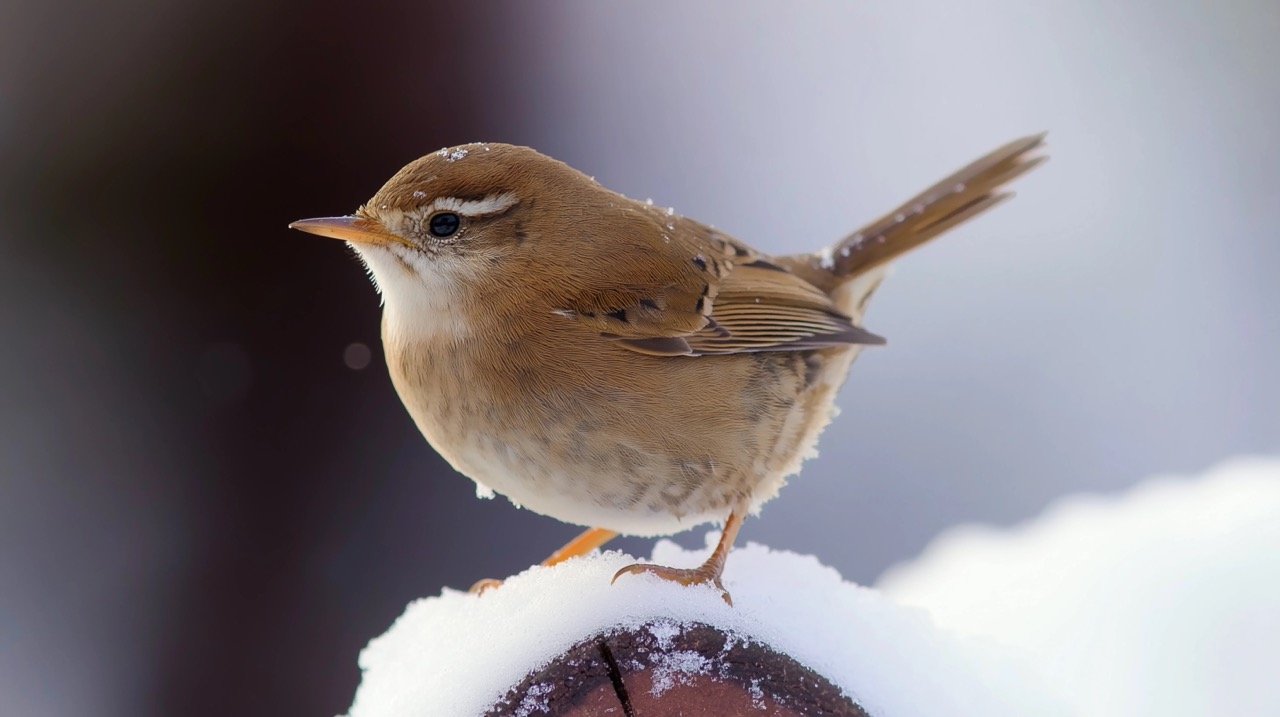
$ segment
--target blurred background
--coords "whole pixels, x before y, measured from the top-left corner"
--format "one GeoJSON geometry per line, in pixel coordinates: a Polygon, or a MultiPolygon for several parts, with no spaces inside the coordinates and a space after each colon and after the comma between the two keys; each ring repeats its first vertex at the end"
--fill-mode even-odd
{"type": "MultiPolygon", "coordinates": [[[[1155,472],[1195,472],[1231,454],[1280,452],[1280,48],[1280,4],[1249,2],[936,3],[397,3],[19,0],[0,8],[0,712],[11,715],[332,714],[345,712],[359,678],[356,654],[415,598],[524,569],[576,531],[498,500],[484,501],[423,442],[397,400],[381,362],[378,299],[358,263],[342,246],[285,230],[291,219],[350,212],[405,162],[442,146],[480,139],[527,144],[576,166],[612,188],[710,222],[770,252],[818,248],[1007,139],[1047,129],[1053,161],[1018,184],[1019,199],[903,261],[873,303],[867,325],[891,343],[860,358],[816,459],[745,530],[745,539],[813,554],[863,583],[957,522],[1018,523],[1064,493],[1120,490],[1155,472]]],[[[679,540],[701,546],[702,529],[679,540]]]]}

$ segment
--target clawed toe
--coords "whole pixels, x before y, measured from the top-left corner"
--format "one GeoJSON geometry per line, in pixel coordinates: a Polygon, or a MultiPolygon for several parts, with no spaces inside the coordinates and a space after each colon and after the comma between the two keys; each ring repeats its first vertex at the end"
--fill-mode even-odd
{"type": "Polygon", "coordinates": [[[616,582],[618,578],[625,574],[650,574],[659,578],[687,586],[706,584],[713,585],[720,590],[722,597],[726,603],[732,606],[732,598],[721,582],[720,571],[713,569],[706,565],[693,569],[683,569],[651,564],[642,564],[638,563],[623,567],[615,573],[610,583],[616,582]]]}
{"type": "Polygon", "coordinates": [[[481,595],[487,591],[500,587],[504,583],[499,579],[485,578],[478,581],[469,588],[468,592],[477,595],[481,595]]]}

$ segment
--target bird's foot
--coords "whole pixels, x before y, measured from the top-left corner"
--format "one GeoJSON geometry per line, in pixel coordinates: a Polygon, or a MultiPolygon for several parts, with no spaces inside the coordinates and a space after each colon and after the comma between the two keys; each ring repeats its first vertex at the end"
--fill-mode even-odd
{"type": "Polygon", "coordinates": [[[687,586],[706,584],[713,585],[720,590],[722,598],[731,607],[733,603],[730,595],[721,582],[722,566],[705,564],[697,568],[689,569],[675,568],[652,564],[642,564],[638,563],[624,567],[616,572],[610,583],[616,582],[618,578],[625,574],[650,574],[662,579],[678,583],[687,586]]]}
{"type": "Polygon", "coordinates": [[[503,584],[502,580],[486,578],[478,581],[469,588],[468,592],[475,595],[481,595],[490,590],[497,589],[503,584]]]}

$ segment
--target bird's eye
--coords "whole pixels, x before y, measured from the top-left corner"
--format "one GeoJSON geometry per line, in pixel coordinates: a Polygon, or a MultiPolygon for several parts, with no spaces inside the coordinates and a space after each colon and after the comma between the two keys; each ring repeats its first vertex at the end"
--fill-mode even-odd
{"type": "Polygon", "coordinates": [[[431,216],[428,223],[429,231],[432,236],[439,238],[447,238],[457,233],[460,228],[461,222],[459,215],[452,212],[438,212],[431,216]]]}

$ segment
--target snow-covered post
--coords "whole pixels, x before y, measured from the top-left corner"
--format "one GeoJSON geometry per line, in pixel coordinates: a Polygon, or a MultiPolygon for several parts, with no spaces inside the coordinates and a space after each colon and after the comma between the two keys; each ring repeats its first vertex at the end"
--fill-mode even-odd
{"type": "MultiPolygon", "coordinates": [[[[901,607],[872,590],[849,583],[813,557],[775,551],[749,543],[731,554],[723,579],[735,602],[731,608],[712,587],[686,587],[641,574],[609,583],[615,571],[636,559],[617,552],[595,554],[550,568],[534,567],[479,596],[452,590],[413,603],[386,634],[372,641],[359,660],[365,673],[351,710],[351,717],[610,716],[715,715],[809,715],[893,717],[1064,715],[1054,699],[1017,661],[937,630],[924,612],[901,607]]],[[[665,540],[657,545],[652,560],[665,565],[695,566],[705,557],[705,551],[685,551],[665,540]]]]}
{"type": "MultiPolygon", "coordinates": [[[[350,713],[353,717],[593,716],[644,717],[687,715],[870,715],[876,717],[1215,715],[1280,715],[1280,619],[1280,460],[1252,459],[1228,463],[1198,479],[1161,479],[1140,485],[1122,496],[1066,498],[1035,521],[1010,529],[958,528],[945,534],[915,562],[888,572],[876,590],[852,585],[814,558],[748,544],[731,554],[723,579],[735,602],[729,608],[715,589],[683,587],[643,575],[609,583],[613,573],[636,559],[616,552],[586,556],[552,568],[532,568],[479,597],[455,590],[416,602],[360,655],[365,674],[350,713]]],[[[662,541],[651,558],[665,565],[694,566],[706,556],[662,541]]]]}
{"type": "Polygon", "coordinates": [[[824,715],[832,717],[867,717],[867,713],[830,681],[790,657],[759,643],[743,640],[714,626],[696,623],[687,625],[657,618],[636,627],[622,628],[581,641],[515,686],[486,714],[495,717],[522,717],[535,713],[567,717],[594,717],[601,715],[714,715],[732,717],[766,714],[777,717],[824,715]]]}

